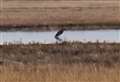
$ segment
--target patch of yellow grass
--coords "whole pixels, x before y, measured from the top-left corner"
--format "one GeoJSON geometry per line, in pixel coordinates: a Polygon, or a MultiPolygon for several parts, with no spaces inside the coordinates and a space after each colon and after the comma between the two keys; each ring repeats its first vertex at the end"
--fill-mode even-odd
{"type": "Polygon", "coordinates": [[[120,71],[119,67],[112,68],[108,68],[101,66],[102,67],[93,65],[86,66],[81,64],[77,65],[79,64],[67,65],[60,64],[58,65],[48,64],[46,65],[25,65],[27,66],[21,65],[14,65],[0,66],[0,82],[120,82],[120,71]]]}
{"type": "Polygon", "coordinates": [[[119,6],[120,2],[114,0],[114,1],[78,1],[28,1],[24,0],[20,1],[12,1],[10,0],[6,1],[4,0],[2,5],[0,9],[0,22],[1,20],[0,26],[1,24],[4,25],[8,24],[15,25],[29,25],[46,24],[82,24],[86,23],[90,24],[102,23],[113,23],[117,24],[120,23],[120,16],[119,12],[120,7],[119,6]]]}

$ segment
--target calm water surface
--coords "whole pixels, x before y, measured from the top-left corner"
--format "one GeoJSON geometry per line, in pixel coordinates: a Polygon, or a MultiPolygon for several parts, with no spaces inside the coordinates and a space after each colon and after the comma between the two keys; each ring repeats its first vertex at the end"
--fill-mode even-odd
{"type": "MultiPolygon", "coordinates": [[[[103,42],[103,41],[110,42],[116,42],[120,43],[120,30],[96,30],[92,31],[66,31],[59,37],[65,41],[74,41],[89,42],[87,41],[96,42],[96,41],[103,42]]],[[[56,42],[56,38],[55,40],[54,36],[56,32],[57,31],[43,32],[24,32],[19,31],[15,32],[0,32],[0,44],[7,43],[20,43],[20,42],[24,43],[28,44],[27,43],[32,42],[47,43],[45,44],[50,43],[54,43],[56,42]]]]}

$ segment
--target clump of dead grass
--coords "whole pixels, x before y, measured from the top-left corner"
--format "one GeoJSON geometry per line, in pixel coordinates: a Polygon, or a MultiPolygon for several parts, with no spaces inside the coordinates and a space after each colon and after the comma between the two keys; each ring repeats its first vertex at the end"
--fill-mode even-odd
{"type": "Polygon", "coordinates": [[[0,77],[0,81],[3,82],[119,82],[120,80],[120,71],[119,67],[113,68],[109,68],[92,65],[88,65],[88,66],[80,64],[65,65],[63,64],[48,64],[46,65],[24,65],[26,66],[22,65],[14,65],[0,66],[0,72],[1,70],[0,77]]]}

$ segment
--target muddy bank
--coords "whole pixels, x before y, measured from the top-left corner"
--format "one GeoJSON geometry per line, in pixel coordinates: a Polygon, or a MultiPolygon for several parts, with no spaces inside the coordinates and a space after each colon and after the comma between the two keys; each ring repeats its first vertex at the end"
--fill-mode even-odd
{"type": "Polygon", "coordinates": [[[98,24],[100,25],[88,24],[89,25],[85,24],[62,24],[58,25],[1,25],[0,27],[0,31],[50,31],[57,30],[63,28],[67,29],[68,30],[92,30],[107,29],[120,29],[120,25],[119,24],[115,25],[109,24],[110,25],[98,24]]]}
{"type": "Polygon", "coordinates": [[[91,64],[102,65],[109,66],[120,65],[120,44],[118,43],[84,43],[75,42],[71,43],[65,43],[67,42],[60,44],[39,44],[35,43],[26,45],[22,44],[18,44],[14,45],[14,44],[5,45],[5,44],[0,46],[0,62],[1,64],[14,63],[33,64],[81,64],[79,63],[86,64],[91,64]]]}

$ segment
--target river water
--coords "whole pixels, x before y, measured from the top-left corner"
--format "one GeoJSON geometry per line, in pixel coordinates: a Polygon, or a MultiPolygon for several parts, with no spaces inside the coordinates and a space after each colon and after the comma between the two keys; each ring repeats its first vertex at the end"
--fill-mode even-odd
{"type": "MultiPolygon", "coordinates": [[[[91,30],[87,31],[66,31],[63,33],[64,34],[60,36],[61,39],[65,41],[74,41],[87,42],[91,41],[89,42],[97,42],[95,41],[103,42],[105,41],[110,43],[111,42],[115,42],[120,43],[120,30],[91,30]]],[[[32,42],[37,42],[45,44],[51,43],[55,43],[56,42],[56,38],[55,40],[54,35],[55,35],[57,31],[39,32],[25,32],[17,31],[15,32],[0,32],[0,44],[7,43],[24,43],[26,44],[32,42]]]]}

